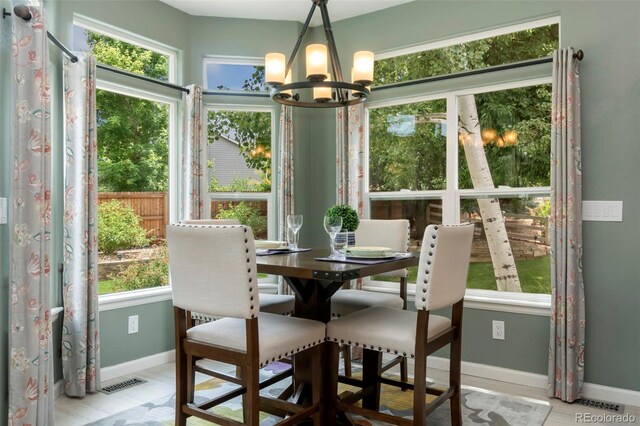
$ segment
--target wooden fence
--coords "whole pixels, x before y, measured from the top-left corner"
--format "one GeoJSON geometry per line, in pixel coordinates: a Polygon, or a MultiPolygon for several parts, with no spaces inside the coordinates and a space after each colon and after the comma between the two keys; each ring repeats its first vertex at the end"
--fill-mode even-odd
{"type": "Polygon", "coordinates": [[[143,228],[147,230],[150,237],[157,238],[165,238],[165,230],[169,220],[168,197],[168,193],[162,192],[100,192],[98,195],[98,203],[103,203],[114,199],[132,207],[134,211],[141,219],[143,228]]]}

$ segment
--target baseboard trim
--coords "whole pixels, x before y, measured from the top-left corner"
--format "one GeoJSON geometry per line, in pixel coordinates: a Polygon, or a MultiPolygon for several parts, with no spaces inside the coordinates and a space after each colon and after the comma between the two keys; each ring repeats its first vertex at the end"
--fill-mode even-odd
{"type": "MultiPolygon", "coordinates": [[[[483,378],[527,386],[540,389],[547,389],[548,384],[547,376],[545,375],[510,369],[494,366],[469,362],[462,362],[461,370],[463,374],[483,378]]],[[[636,406],[640,400],[640,391],[636,391],[590,383],[584,383],[582,397],[604,401],[636,406]]],[[[449,371],[449,358],[428,356],[427,365],[432,368],[449,371]]],[[[413,364],[414,359],[409,359],[409,363],[413,364]]]]}
{"type": "Polygon", "coordinates": [[[141,358],[116,365],[102,368],[100,369],[101,381],[104,382],[111,380],[115,378],[127,375],[146,369],[175,361],[175,351],[173,350],[168,351],[141,358]]]}

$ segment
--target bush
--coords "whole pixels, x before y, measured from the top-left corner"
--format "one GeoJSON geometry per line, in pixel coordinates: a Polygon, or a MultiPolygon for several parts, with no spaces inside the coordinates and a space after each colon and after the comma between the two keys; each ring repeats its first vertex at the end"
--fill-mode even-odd
{"type": "Polygon", "coordinates": [[[141,225],[141,220],[135,213],[132,207],[124,204],[116,200],[112,200],[98,205],[98,243],[99,251],[109,254],[121,249],[125,249],[148,246],[149,242],[146,231],[141,225]]]}
{"type": "Polygon", "coordinates": [[[218,213],[216,217],[218,219],[238,219],[241,224],[251,227],[255,236],[265,235],[267,231],[267,218],[260,215],[259,210],[250,206],[249,204],[243,201],[235,205],[231,204],[229,208],[218,213]]]}
{"type": "Polygon", "coordinates": [[[168,251],[166,245],[162,245],[154,250],[154,254],[152,259],[133,263],[115,277],[114,290],[119,291],[127,291],[164,286],[168,285],[168,251]]]}
{"type": "Polygon", "coordinates": [[[326,210],[326,216],[333,218],[334,217],[342,217],[342,227],[341,231],[348,231],[352,232],[356,230],[359,225],[359,220],[357,212],[351,207],[347,205],[335,205],[326,210]]]}

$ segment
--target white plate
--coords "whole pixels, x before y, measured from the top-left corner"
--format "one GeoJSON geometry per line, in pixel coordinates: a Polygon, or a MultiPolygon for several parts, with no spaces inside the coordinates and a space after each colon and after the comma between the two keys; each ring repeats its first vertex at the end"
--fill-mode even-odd
{"type": "Polygon", "coordinates": [[[388,247],[377,247],[355,246],[347,247],[347,255],[354,257],[389,257],[389,255],[394,255],[394,253],[390,253],[392,250],[388,247]]]}
{"type": "Polygon", "coordinates": [[[386,255],[366,255],[358,256],[347,254],[346,257],[347,259],[372,260],[378,260],[391,259],[396,258],[396,257],[395,253],[390,252],[392,253],[390,253],[386,255]]]}
{"type": "Polygon", "coordinates": [[[260,240],[255,240],[255,247],[258,249],[284,249],[288,248],[288,246],[286,242],[282,241],[260,240]]]}

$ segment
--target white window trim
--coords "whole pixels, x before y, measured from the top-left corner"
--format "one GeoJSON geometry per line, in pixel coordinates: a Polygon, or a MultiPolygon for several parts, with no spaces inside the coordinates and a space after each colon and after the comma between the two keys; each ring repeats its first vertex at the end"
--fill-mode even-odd
{"type": "Polygon", "coordinates": [[[81,27],[93,32],[99,33],[108,37],[116,39],[163,55],[168,56],[168,82],[172,83],[176,83],[177,79],[177,50],[169,46],[128,31],[118,28],[79,14],[74,14],[73,20],[73,24],[81,27]]]}
{"type": "MultiPolygon", "coordinates": [[[[203,87],[205,91],[209,90],[213,90],[216,88],[208,88],[207,67],[210,64],[237,65],[265,66],[264,58],[251,57],[235,56],[207,55],[203,58],[202,73],[203,87]]],[[[247,93],[247,91],[241,90],[225,90],[226,93],[247,93]]],[[[251,93],[269,93],[266,91],[256,91],[251,93]]]]}
{"type": "MultiPolygon", "coordinates": [[[[460,200],[476,197],[495,197],[503,196],[512,197],[517,195],[532,196],[550,196],[550,187],[530,187],[522,188],[502,187],[480,190],[468,189],[458,190],[457,107],[457,100],[459,96],[507,90],[552,83],[551,76],[502,83],[496,83],[446,92],[394,98],[370,103],[365,107],[365,128],[369,129],[369,110],[412,103],[446,99],[447,103],[447,167],[446,174],[447,182],[453,182],[452,186],[442,190],[382,192],[364,192],[365,216],[370,217],[370,205],[372,200],[396,200],[441,199],[443,204],[443,223],[460,223],[460,200]]],[[[550,316],[551,296],[542,294],[501,292],[488,290],[468,289],[465,296],[465,307],[469,308],[544,316],[550,316]]],[[[369,132],[365,131],[365,158],[364,172],[365,188],[369,188],[369,132]]],[[[393,287],[378,281],[374,281],[363,287],[368,290],[382,292],[398,292],[393,287]]],[[[408,295],[413,296],[415,292],[415,283],[408,283],[408,295]]]]}
{"type": "MultiPolygon", "coordinates": [[[[98,80],[96,84],[96,89],[156,102],[168,105],[169,166],[169,223],[173,223],[177,214],[177,188],[179,175],[178,170],[178,154],[177,150],[178,140],[178,126],[177,122],[178,102],[172,98],[129,87],[124,85],[98,80]]],[[[157,302],[171,299],[171,286],[163,286],[154,288],[99,295],[98,302],[100,311],[157,302]]]]}
{"type": "Polygon", "coordinates": [[[402,48],[382,51],[375,53],[375,60],[386,59],[426,51],[438,49],[479,40],[498,36],[522,31],[556,24],[561,25],[560,15],[546,18],[500,27],[451,38],[413,45],[402,48]]]}

